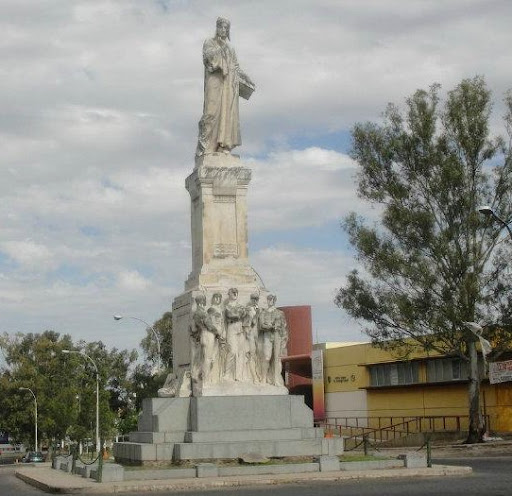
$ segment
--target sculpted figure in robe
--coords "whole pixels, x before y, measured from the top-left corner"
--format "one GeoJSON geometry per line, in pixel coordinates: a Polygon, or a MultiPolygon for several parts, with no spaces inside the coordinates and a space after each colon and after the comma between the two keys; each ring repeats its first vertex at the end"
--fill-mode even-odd
{"type": "Polygon", "coordinates": [[[215,327],[218,338],[218,355],[216,359],[216,363],[214,365],[214,372],[215,382],[218,382],[222,377],[225,366],[226,356],[226,331],[224,323],[224,317],[222,305],[222,293],[213,293],[211,300],[211,305],[207,311],[211,324],[215,327]]]}
{"type": "Polygon", "coordinates": [[[218,330],[213,323],[209,314],[205,311],[206,301],[206,295],[200,295],[195,298],[197,308],[193,314],[191,333],[191,369],[193,382],[197,382],[200,378],[203,384],[207,384],[213,382],[217,382],[214,367],[218,362],[219,350],[219,345],[218,341],[222,338],[218,330]]]}
{"type": "Polygon", "coordinates": [[[284,355],[288,338],[288,332],[285,317],[283,312],[275,307],[276,295],[269,294],[267,298],[268,308],[260,311],[258,319],[260,346],[260,370],[262,383],[266,383],[278,386],[284,386],[284,382],[281,374],[282,370],[281,356],[284,355]]]}
{"type": "Polygon", "coordinates": [[[259,294],[253,292],[250,296],[250,300],[246,307],[246,311],[243,323],[243,329],[246,341],[246,345],[247,371],[249,375],[248,379],[249,379],[254,383],[259,382],[259,375],[257,371],[258,359],[257,353],[258,345],[258,330],[259,298],[259,294]]]}
{"type": "Polygon", "coordinates": [[[229,43],[230,37],[230,20],[218,17],[216,25],[216,36],[205,41],[203,47],[203,60],[205,69],[204,84],[204,99],[203,114],[199,124],[199,135],[196,156],[217,152],[224,152],[229,154],[232,149],[241,144],[239,116],[239,95],[248,99],[254,89],[254,85],[250,79],[239,67],[235,51],[229,43]]]}
{"type": "Polygon", "coordinates": [[[226,327],[226,336],[227,348],[224,378],[228,380],[243,381],[246,377],[245,371],[246,359],[246,341],[243,329],[242,324],[246,311],[245,307],[238,303],[238,291],[235,287],[228,290],[228,300],[225,305],[224,311],[226,327]]]}

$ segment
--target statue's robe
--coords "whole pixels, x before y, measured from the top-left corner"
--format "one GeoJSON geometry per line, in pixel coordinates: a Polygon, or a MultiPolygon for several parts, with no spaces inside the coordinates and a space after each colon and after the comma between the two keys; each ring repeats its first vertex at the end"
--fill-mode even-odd
{"type": "Polygon", "coordinates": [[[199,123],[199,135],[196,156],[216,152],[220,146],[229,150],[241,144],[239,113],[239,68],[235,52],[228,42],[217,38],[213,38],[205,41],[203,48],[203,59],[205,68],[204,89],[204,100],[203,115],[199,123]]]}

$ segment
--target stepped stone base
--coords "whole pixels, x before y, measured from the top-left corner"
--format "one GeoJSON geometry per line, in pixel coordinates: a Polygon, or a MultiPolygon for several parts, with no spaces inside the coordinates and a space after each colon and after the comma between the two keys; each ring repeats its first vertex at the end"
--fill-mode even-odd
{"type": "Polygon", "coordinates": [[[313,413],[305,404],[302,396],[257,396],[169,398],[154,398],[145,400],[137,432],[131,433],[129,442],[114,443],[114,456],[117,462],[140,464],[162,461],[209,460],[228,458],[237,458],[248,453],[254,453],[266,457],[320,456],[336,456],[343,452],[343,438],[324,439],[322,428],[313,428],[313,413]]]}

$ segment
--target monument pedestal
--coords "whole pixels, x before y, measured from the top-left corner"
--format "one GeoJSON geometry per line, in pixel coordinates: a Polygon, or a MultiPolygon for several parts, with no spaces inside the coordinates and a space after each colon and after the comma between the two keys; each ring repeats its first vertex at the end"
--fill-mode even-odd
{"type": "MultiPolygon", "coordinates": [[[[238,156],[230,153],[231,148],[239,145],[238,94],[247,99],[254,89],[253,82],[238,68],[234,51],[225,40],[229,37],[229,21],[218,18],[216,37],[205,42],[203,55],[206,67],[204,112],[199,125],[199,137],[194,170],[185,180],[191,200],[192,269],[185,284],[184,293],[174,299],[172,308],[173,328],[173,372],[159,391],[160,398],[145,399],[137,431],[130,434],[130,442],[114,444],[115,461],[141,464],[163,461],[206,460],[237,458],[250,453],[262,457],[335,456],[343,452],[343,439],[324,439],[322,429],[314,427],[312,411],[305,404],[302,396],[290,396],[283,384],[281,358],[286,351],[288,332],[284,313],[275,307],[276,295],[270,295],[248,258],[247,193],[252,171],[243,165],[238,156]]],[[[196,473],[208,474],[208,467],[202,465],[196,473]]]]}
{"type": "MultiPolygon", "coordinates": [[[[247,193],[252,171],[243,165],[238,156],[224,153],[212,153],[197,158],[193,172],[186,179],[186,188],[190,195],[191,207],[192,270],[185,284],[185,292],[174,299],[172,307],[173,323],[173,363],[175,372],[183,377],[183,370],[190,370],[191,357],[190,344],[190,333],[196,295],[205,294],[209,306],[213,293],[220,293],[225,300],[230,287],[237,288],[240,302],[247,302],[251,293],[258,293],[261,300],[266,300],[268,292],[259,276],[249,263],[247,245],[248,239],[247,216],[247,193]]],[[[210,390],[195,386],[194,395],[255,394],[288,394],[284,389],[277,393],[272,387],[256,389],[244,393],[240,388],[234,388],[230,394],[225,387],[210,390]]]]}
{"type": "Polygon", "coordinates": [[[314,428],[312,411],[305,404],[302,396],[271,396],[257,395],[251,396],[168,398],[155,398],[143,400],[143,413],[139,420],[138,431],[130,434],[130,442],[114,444],[114,455],[117,462],[137,464],[171,461],[217,459],[233,459],[251,453],[266,457],[335,456],[343,453],[343,438],[324,439],[323,428],[314,428]]]}

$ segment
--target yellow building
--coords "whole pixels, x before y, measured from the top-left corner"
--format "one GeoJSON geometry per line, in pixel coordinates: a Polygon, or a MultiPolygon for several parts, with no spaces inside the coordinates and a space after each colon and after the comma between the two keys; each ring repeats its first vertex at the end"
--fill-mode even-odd
{"type": "MultiPolygon", "coordinates": [[[[325,418],[348,420],[348,425],[354,425],[356,417],[359,426],[365,424],[369,427],[376,427],[377,422],[397,422],[406,417],[426,417],[425,422],[436,422],[439,429],[444,421],[444,429],[463,430],[467,429],[468,401],[467,363],[458,358],[434,354],[418,353],[405,360],[393,356],[390,352],[374,347],[369,343],[322,343],[314,346],[323,351],[325,404],[325,418]]],[[[487,379],[483,379],[481,387],[481,399],[482,413],[487,416],[488,428],[491,432],[503,433],[512,432],[512,382],[491,385],[487,379]]]]}

